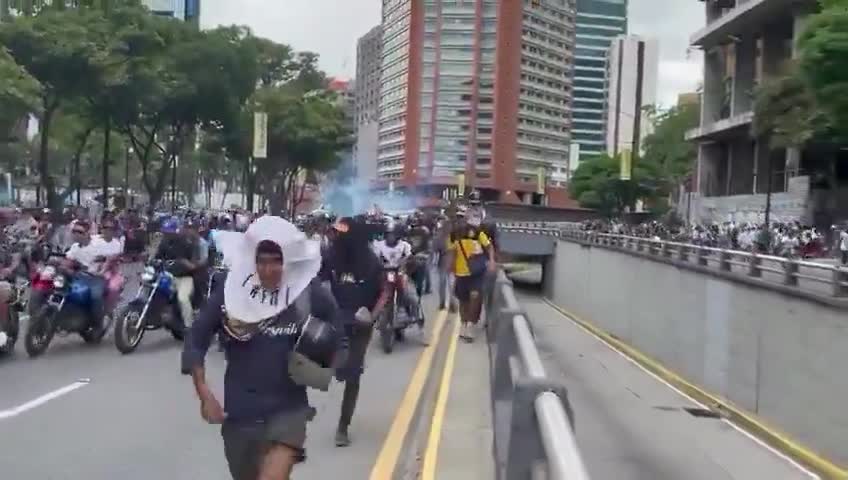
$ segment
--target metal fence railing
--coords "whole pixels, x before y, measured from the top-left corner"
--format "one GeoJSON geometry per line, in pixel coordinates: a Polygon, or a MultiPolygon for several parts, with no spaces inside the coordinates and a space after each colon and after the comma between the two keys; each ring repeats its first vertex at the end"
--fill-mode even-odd
{"type": "Polygon", "coordinates": [[[574,416],[569,403],[565,386],[547,377],[526,314],[522,312],[514,295],[512,283],[500,270],[487,298],[487,336],[491,369],[492,401],[494,436],[494,454],[497,471],[496,480],[585,480],[589,479],[573,433],[574,416]]]}
{"type": "Polygon", "coordinates": [[[673,260],[728,273],[734,273],[813,294],[841,298],[848,297],[848,268],[841,266],[762,254],[682,243],[581,230],[578,226],[541,224],[505,224],[498,224],[498,231],[513,232],[554,236],[558,238],[607,248],[634,252],[660,260],[664,259],[673,260]]]}

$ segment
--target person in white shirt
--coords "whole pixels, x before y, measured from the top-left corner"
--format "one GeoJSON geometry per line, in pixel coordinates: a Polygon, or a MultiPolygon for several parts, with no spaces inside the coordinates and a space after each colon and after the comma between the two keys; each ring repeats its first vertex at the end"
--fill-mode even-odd
{"type": "MultiPolygon", "coordinates": [[[[372,248],[383,265],[384,269],[399,269],[404,266],[405,262],[412,257],[412,246],[407,242],[400,239],[399,233],[392,224],[386,231],[385,239],[375,241],[372,248]]],[[[413,308],[418,304],[417,294],[405,275],[399,275],[400,287],[403,294],[401,297],[405,304],[406,311],[413,320],[417,320],[417,308],[413,308]]]]}
{"type": "Polygon", "coordinates": [[[87,283],[91,291],[93,329],[98,330],[103,328],[103,317],[105,313],[105,295],[107,282],[101,271],[107,256],[110,251],[107,243],[100,238],[92,238],[90,233],[91,225],[86,221],[81,220],[73,223],[71,232],[75,241],[66,254],[66,259],[78,263],[88,275],[83,274],[82,280],[87,283]]]}
{"type": "Polygon", "coordinates": [[[840,234],[840,242],[841,262],[843,266],[848,265],[848,229],[844,229],[840,234]]]}

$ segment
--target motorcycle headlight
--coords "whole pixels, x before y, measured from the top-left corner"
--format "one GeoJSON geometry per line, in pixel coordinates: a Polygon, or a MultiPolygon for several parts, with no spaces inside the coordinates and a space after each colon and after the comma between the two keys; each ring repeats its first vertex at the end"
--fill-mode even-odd
{"type": "Polygon", "coordinates": [[[147,283],[152,283],[155,277],[155,272],[151,269],[147,269],[142,273],[141,278],[142,282],[147,283]]]}
{"type": "Polygon", "coordinates": [[[54,288],[59,289],[60,289],[64,288],[65,284],[65,280],[64,276],[58,276],[53,280],[53,284],[54,288]]]}

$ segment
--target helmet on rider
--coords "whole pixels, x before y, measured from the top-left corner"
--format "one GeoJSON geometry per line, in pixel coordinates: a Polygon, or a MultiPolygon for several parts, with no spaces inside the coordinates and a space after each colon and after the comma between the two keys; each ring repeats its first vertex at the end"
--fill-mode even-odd
{"type": "Polygon", "coordinates": [[[396,246],[401,237],[401,226],[396,223],[391,223],[387,226],[385,236],[385,242],[388,246],[392,247],[396,246]]]}

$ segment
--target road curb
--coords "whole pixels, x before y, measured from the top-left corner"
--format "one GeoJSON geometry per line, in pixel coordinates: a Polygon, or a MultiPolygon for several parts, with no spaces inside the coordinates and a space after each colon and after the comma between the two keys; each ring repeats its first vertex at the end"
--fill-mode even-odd
{"type": "Polygon", "coordinates": [[[632,360],[686,395],[718,412],[729,421],[824,478],[838,480],[848,480],[848,470],[828,460],[818,453],[793,440],[785,433],[767,423],[755,415],[738,407],[731,402],[721,397],[696,386],[652,358],[600,328],[545,298],[545,303],[614,349],[632,360]]]}

